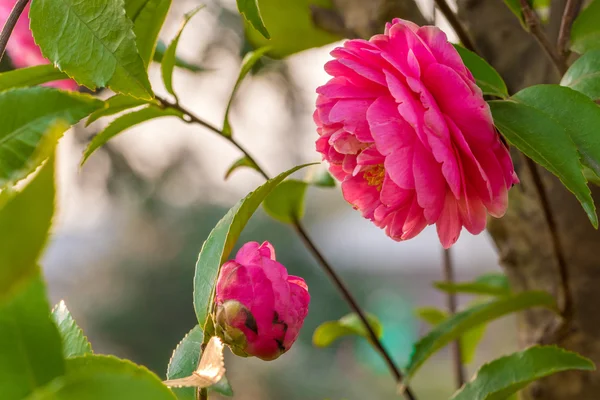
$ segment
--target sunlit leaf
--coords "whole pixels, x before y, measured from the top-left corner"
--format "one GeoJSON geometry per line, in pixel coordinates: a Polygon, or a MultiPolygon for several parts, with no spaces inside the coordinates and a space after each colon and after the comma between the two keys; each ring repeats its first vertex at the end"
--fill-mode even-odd
{"type": "Polygon", "coordinates": [[[171,116],[178,117],[182,117],[182,113],[179,111],[172,108],[162,108],[151,105],[140,110],[125,114],[115,120],[102,131],[94,137],[86,149],[81,162],[82,166],[94,152],[115,136],[128,129],[134,126],[147,121],[158,118],[171,116]]]}
{"type": "Polygon", "coordinates": [[[134,25],[133,31],[136,37],[137,48],[146,68],[147,68],[153,57],[159,34],[169,10],[172,0],[125,0],[125,7],[126,13],[134,25]]]}
{"type": "Polygon", "coordinates": [[[93,90],[99,87],[110,87],[113,91],[145,99],[153,99],[153,94],[143,61],[138,52],[132,23],[124,13],[122,0],[86,1],[73,0],[34,0],[30,10],[31,28],[37,44],[41,47],[43,55],[80,84],[93,90]]]}
{"type": "Polygon", "coordinates": [[[305,164],[291,169],[269,180],[236,204],[215,226],[202,246],[196,266],[194,281],[194,307],[200,326],[205,325],[214,301],[214,290],[221,265],[226,261],[244,227],[256,210],[271,191],[287,177],[298,170],[312,164],[305,164]]]}
{"type": "Polygon", "coordinates": [[[158,105],[158,103],[145,100],[138,99],[128,96],[118,94],[113,96],[105,101],[105,106],[91,114],[86,121],[86,126],[88,126],[102,117],[110,116],[135,107],[143,105],[152,104],[158,105]]]}
{"type": "Polygon", "coordinates": [[[549,293],[529,291],[502,297],[477,305],[455,314],[436,326],[416,344],[406,373],[407,379],[411,379],[425,361],[439,350],[458,338],[468,331],[482,324],[486,324],[491,321],[506,315],[533,307],[544,307],[558,312],[555,300],[549,293]]]}
{"type": "Polygon", "coordinates": [[[40,149],[48,144],[53,149],[51,142],[56,142],[68,127],[103,106],[102,102],[90,96],[78,93],[61,91],[50,88],[35,87],[16,89],[0,93],[0,108],[3,118],[0,127],[0,187],[11,181],[17,181],[34,170],[48,154],[40,154],[40,149]],[[57,120],[62,122],[57,126],[57,120]]]}
{"type": "Polygon", "coordinates": [[[508,90],[504,81],[497,71],[486,61],[473,52],[459,45],[454,46],[460,55],[463,61],[472,74],[475,79],[477,84],[484,94],[505,98],[508,97],[508,90]]]}
{"type": "Polygon", "coordinates": [[[557,176],[561,181],[579,200],[593,225],[598,227],[598,221],[593,200],[582,171],[582,166],[577,149],[564,126],[558,123],[556,119],[537,109],[523,103],[512,101],[493,101],[489,102],[496,126],[508,141],[530,158],[557,176]]]}
{"type": "Polygon", "coordinates": [[[584,94],[594,100],[600,99],[600,49],[591,51],[584,54],[573,63],[563,77],[560,85],[567,86],[584,94]]]}
{"type": "MultiPolygon", "coordinates": [[[[370,341],[370,337],[361,320],[356,313],[351,313],[336,321],[328,321],[321,324],[313,333],[313,344],[318,347],[328,347],[335,341],[343,337],[351,335],[360,336],[370,341]]],[[[379,339],[383,334],[383,327],[376,316],[370,314],[366,316],[369,324],[379,339]]]]}
{"type": "Polygon", "coordinates": [[[19,290],[20,286],[28,284],[31,278],[39,274],[38,261],[44,248],[50,228],[54,209],[55,188],[54,183],[54,158],[50,158],[34,178],[22,191],[9,194],[0,209],[0,283],[0,302],[19,290]]]}
{"type": "Polygon", "coordinates": [[[0,91],[3,91],[15,88],[36,86],[42,84],[53,81],[61,80],[70,78],[66,74],[60,71],[50,64],[46,64],[36,66],[8,71],[0,74],[0,91]]]}
{"type": "Polygon", "coordinates": [[[308,184],[303,181],[290,179],[283,182],[279,185],[268,195],[264,201],[263,206],[266,212],[272,217],[284,223],[293,223],[302,219],[304,215],[304,209],[305,195],[308,184]]]}
{"type": "Polygon", "coordinates": [[[177,98],[177,96],[173,88],[173,73],[177,57],[176,56],[177,48],[182,34],[189,21],[205,6],[200,6],[185,15],[184,20],[177,34],[165,51],[162,59],[161,68],[162,76],[165,87],[170,94],[177,98]]]}
{"type": "Polygon", "coordinates": [[[259,7],[259,0],[236,0],[238,9],[239,11],[250,24],[266,39],[271,39],[268,31],[264,24],[259,7]]]}
{"type": "Polygon", "coordinates": [[[260,7],[262,16],[271,36],[270,40],[265,39],[261,34],[246,23],[246,37],[254,48],[269,46],[270,50],[267,54],[274,58],[282,58],[310,48],[322,46],[342,39],[342,37],[332,34],[316,27],[313,23],[310,10],[310,5],[328,8],[332,7],[331,0],[297,0],[291,1],[269,0],[259,0],[260,7]]]}
{"type": "Polygon", "coordinates": [[[223,125],[222,133],[226,136],[231,136],[232,134],[231,126],[229,120],[229,114],[234,98],[239,87],[241,83],[246,76],[251,70],[256,63],[270,48],[266,47],[247,53],[242,62],[242,66],[238,77],[229,99],[226,109],[223,125]]]}
{"type": "Polygon", "coordinates": [[[67,373],[42,389],[38,389],[28,400],[129,400],[135,399],[152,400],[176,400],[175,396],[161,381],[157,376],[144,367],[136,365],[130,361],[122,360],[112,356],[96,355],[87,355],[66,360],[67,373]]]}
{"type": "Polygon", "coordinates": [[[472,380],[453,395],[452,400],[503,400],[525,387],[532,382],[555,373],[568,370],[595,370],[595,366],[592,361],[577,354],[554,346],[535,346],[526,350],[497,359],[481,367],[472,380]]]}
{"type": "Polygon", "coordinates": [[[65,359],[92,353],[92,349],[91,345],[81,329],[76,323],[65,304],[64,301],[60,301],[52,311],[52,316],[59,330],[63,346],[63,352],[65,359]]]}
{"type": "MultiPolygon", "coordinates": [[[[61,346],[61,339],[55,324],[50,317],[50,312],[43,280],[37,272],[20,285],[9,298],[0,299],[0,391],[2,400],[14,400],[26,398],[30,393],[64,374],[65,368],[61,346]]],[[[5,282],[0,281],[4,287],[5,282]]],[[[8,231],[1,229],[3,233],[8,231]]]]}

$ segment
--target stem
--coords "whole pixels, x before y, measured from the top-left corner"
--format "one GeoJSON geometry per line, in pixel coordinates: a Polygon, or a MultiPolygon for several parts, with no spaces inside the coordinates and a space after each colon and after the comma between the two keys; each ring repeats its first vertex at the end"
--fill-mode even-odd
{"type": "MultiPolygon", "coordinates": [[[[388,352],[380,341],[367,319],[366,315],[341,279],[314,244],[300,223],[301,222],[295,220],[292,225],[295,231],[300,237],[307,248],[318,262],[340,292],[350,307],[359,317],[368,333],[372,343],[381,354],[395,379],[399,387],[402,383],[403,376],[400,370],[395,364],[388,352]]],[[[224,135],[221,130],[200,118],[180,105],[172,103],[167,100],[157,96],[155,97],[163,106],[175,109],[183,113],[189,119],[188,123],[196,123],[218,134],[227,140],[238,149],[252,162],[256,165],[258,171],[266,180],[270,179],[268,175],[243,146],[236,141],[233,137],[224,135]]],[[[404,394],[407,400],[415,400],[414,395],[408,386],[404,386],[404,394]]]]}
{"type": "Polygon", "coordinates": [[[457,16],[452,10],[446,0],[435,0],[436,5],[449,22],[453,29],[456,33],[464,47],[476,53],[477,53],[476,45],[467,31],[460,21],[459,21],[457,16]]]}
{"type": "Polygon", "coordinates": [[[557,225],[552,213],[548,197],[545,190],[540,174],[534,161],[524,155],[529,170],[532,176],[533,182],[536,188],[548,227],[557,260],[563,295],[563,303],[561,309],[561,313],[565,321],[569,321],[573,311],[572,295],[569,284],[569,273],[563,248],[559,238],[557,225]]]}
{"type": "Polygon", "coordinates": [[[208,392],[206,388],[198,388],[196,392],[196,399],[199,400],[208,400],[208,392]]]}
{"type": "MultiPolygon", "coordinates": [[[[460,340],[457,340],[452,343],[452,354],[456,384],[456,388],[461,388],[465,382],[465,372],[462,360],[462,352],[460,340]]],[[[454,283],[454,270],[451,256],[452,256],[450,249],[443,249],[443,256],[444,278],[447,283],[454,283]]],[[[447,304],[448,310],[451,316],[457,313],[457,297],[455,292],[449,292],[447,296],[447,304]]]]}
{"type": "Polygon", "coordinates": [[[582,6],[583,0],[567,0],[561,22],[561,24],[557,43],[558,53],[565,59],[567,58],[570,52],[567,47],[571,31],[572,26],[575,18],[578,14],[582,6]]]}
{"type": "Polygon", "coordinates": [[[0,60],[3,58],[8,41],[15,27],[17,22],[24,10],[29,1],[30,0],[18,0],[11,12],[0,34],[0,60]]]}
{"type": "Polygon", "coordinates": [[[544,31],[542,27],[540,19],[537,13],[532,9],[527,0],[520,0],[522,10],[525,21],[529,31],[538,41],[549,57],[553,62],[555,66],[562,76],[568,68],[565,59],[555,48],[544,31]]]}
{"type": "MultiPolygon", "coordinates": [[[[474,43],[466,30],[452,11],[445,0],[436,0],[435,2],[446,18],[451,24],[453,28],[466,48],[476,53],[478,53],[474,43]]],[[[462,360],[462,353],[460,340],[457,340],[452,343],[452,352],[453,366],[456,382],[456,387],[461,388],[465,381],[465,372],[462,360]]],[[[454,271],[450,249],[443,249],[443,263],[444,279],[449,283],[454,283],[454,271]]],[[[447,295],[447,305],[450,315],[454,315],[457,310],[457,298],[456,293],[450,292],[447,295]]],[[[435,25],[436,8],[434,4],[433,11],[433,21],[435,25]]]]}

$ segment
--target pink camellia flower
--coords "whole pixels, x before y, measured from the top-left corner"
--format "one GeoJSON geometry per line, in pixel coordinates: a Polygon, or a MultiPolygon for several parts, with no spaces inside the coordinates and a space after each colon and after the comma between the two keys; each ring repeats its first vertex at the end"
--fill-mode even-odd
{"type": "Polygon", "coordinates": [[[428,225],[435,224],[442,245],[447,249],[456,242],[463,226],[474,235],[479,233],[486,227],[486,212],[499,218],[507,211],[507,190],[518,181],[509,153],[496,132],[490,111],[472,75],[442,31],[432,26],[419,27],[408,21],[396,19],[386,25],[385,33],[366,40],[350,40],[330,53],[335,59],[325,64],[325,71],[334,77],[317,89],[318,96],[314,117],[320,137],[316,143],[316,148],[330,164],[330,172],[341,181],[344,198],[396,241],[411,239],[428,225]]]}
{"type": "MultiPolygon", "coordinates": [[[[36,44],[29,28],[29,20],[28,16],[29,10],[29,4],[27,6],[19,19],[7,44],[6,50],[9,55],[13,65],[17,68],[22,68],[45,64],[49,64],[48,60],[44,58],[39,48],[36,44]]],[[[17,0],[0,0],[0,27],[4,26],[17,0]]],[[[67,90],[77,90],[78,86],[76,82],[69,79],[49,83],[48,85],[67,90]]]]}
{"type": "Polygon", "coordinates": [[[235,259],[225,263],[221,269],[216,288],[216,305],[215,326],[217,334],[225,343],[229,345],[234,353],[241,356],[255,356],[265,360],[273,360],[288,350],[296,340],[308,311],[310,297],[306,283],[302,278],[288,275],[286,268],[275,259],[275,251],[270,243],[248,242],[238,252],[235,259]]]}

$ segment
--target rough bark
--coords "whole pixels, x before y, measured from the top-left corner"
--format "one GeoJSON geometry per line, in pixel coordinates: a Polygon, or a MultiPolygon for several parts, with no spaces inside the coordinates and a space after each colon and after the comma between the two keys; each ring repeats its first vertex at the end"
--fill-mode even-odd
{"type": "MultiPolygon", "coordinates": [[[[501,264],[505,270],[515,291],[532,290],[545,290],[556,296],[559,304],[565,304],[565,292],[570,293],[573,309],[564,326],[568,329],[554,332],[561,320],[548,311],[534,309],[520,314],[519,332],[520,346],[526,347],[536,343],[555,344],[585,355],[600,365],[600,319],[597,315],[600,304],[600,261],[595,252],[600,246],[600,233],[593,228],[575,197],[552,175],[541,168],[537,168],[559,232],[558,236],[564,250],[567,267],[567,282],[562,279],[547,222],[541,207],[539,195],[522,155],[515,151],[513,155],[521,183],[511,190],[509,210],[504,218],[490,221],[489,230],[496,244],[501,264]]],[[[511,92],[533,84],[556,82],[559,76],[538,43],[526,32],[501,0],[458,0],[459,16],[467,27],[483,55],[503,76],[511,92]]],[[[396,16],[423,23],[424,19],[413,1],[403,0],[334,0],[347,26],[362,37],[381,31],[382,22],[396,16]]],[[[600,400],[600,372],[566,372],[529,385],[524,396],[531,400],[600,400]]],[[[548,32],[552,40],[556,40],[564,0],[553,0],[548,32]]],[[[592,194],[596,200],[600,200],[600,188],[593,187],[592,194]]]]}

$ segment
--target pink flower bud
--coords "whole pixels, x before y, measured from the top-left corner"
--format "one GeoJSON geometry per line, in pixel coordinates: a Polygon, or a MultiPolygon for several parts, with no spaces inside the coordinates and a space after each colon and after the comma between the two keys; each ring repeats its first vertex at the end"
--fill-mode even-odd
{"type": "Polygon", "coordinates": [[[418,26],[408,21],[397,19],[387,25],[384,34],[376,35],[369,40],[350,40],[330,53],[335,59],[325,64],[325,69],[333,78],[317,89],[318,96],[314,118],[320,136],[316,143],[317,150],[330,165],[330,172],[341,182],[344,198],[392,238],[399,241],[413,238],[428,225],[435,224],[442,245],[447,248],[456,242],[463,227],[475,235],[485,229],[487,213],[500,218],[507,209],[508,189],[518,181],[508,150],[501,141],[494,127],[491,113],[472,75],[442,31],[434,26],[418,26]]]}
{"type": "Polygon", "coordinates": [[[241,356],[255,356],[265,360],[273,360],[288,350],[296,340],[308,311],[310,297],[306,283],[302,278],[288,275],[286,268],[275,259],[275,251],[270,243],[265,242],[261,245],[256,242],[248,242],[238,251],[235,260],[230,260],[223,265],[218,279],[216,290],[216,312],[214,319],[217,334],[225,343],[229,345],[234,353],[241,356]]]}
{"type": "MultiPolygon", "coordinates": [[[[49,64],[48,60],[44,58],[39,48],[36,44],[29,28],[29,6],[28,4],[18,21],[7,44],[6,50],[15,68],[22,68],[45,64],[49,64]]],[[[0,0],[0,27],[4,26],[17,0],[0,0]]],[[[69,79],[49,83],[48,85],[67,90],[77,90],[79,85],[74,81],[69,79]]]]}

